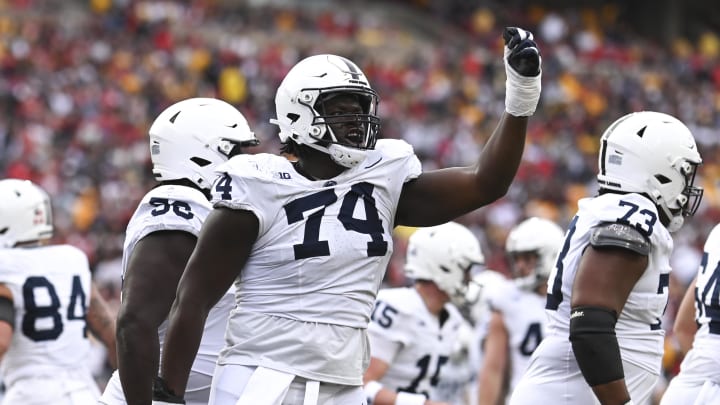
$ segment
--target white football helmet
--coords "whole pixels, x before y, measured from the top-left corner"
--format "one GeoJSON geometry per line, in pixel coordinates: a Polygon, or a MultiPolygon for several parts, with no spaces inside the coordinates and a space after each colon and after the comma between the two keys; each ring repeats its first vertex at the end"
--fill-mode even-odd
{"type": "Polygon", "coordinates": [[[153,164],[153,173],[158,181],[188,179],[202,189],[210,189],[215,178],[214,167],[240,152],[240,147],[257,145],[259,142],[251,130],[244,116],[236,108],[222,100],[211,98],[191,98],[173,104],[160,113],[149,129],[151,160],[153,164]]]}
{"type": "Polygon", "coordinates": [[[288,72],[277,91],[275,100],[277,118],[269,121],[279,126],[280,141],[284,143],[291,139],[300,144],[305,145],[330,155],[334,162],[344,167],[351,168],[364,160],[367,150],[375,147],[380,122],[377,115],[378,95],[371,87],[365,75],[352,61],[340,56],[324,54],[307,57],[300,61],[288,72]],[[363,112],[359,114],[352,113],[325,115],[323,104],[338,94],[348,94],[355,95],[362,106],[363,112]],[[353,137],[354,141],[339,138],[330,126],[337,124],[357,124],[361,132],[353,137]]]}
{"type": "Polygon", "coordinates": [[[15,179],[0,180],[0,247],[11,248],[18,243],[39,241],[51,238],[53,233],[52,213],[50,199],[45,191],[30,181],[15,179]]]}
{"type": "MultiPolygon", "coordinates": [[[[535,289],[539,284],[546,281],[554,267],[556,258],[564,242],[564,233],[561,227],[549,220],[537,217],[532,217],[523,221],[512,228],[506,239],[505,251],[512,263],[513,256],[523,253],[533,253],[537,255],[536,267],[529,275],[513,279],[520,287],[531,290],[535,289]]],[[[512,264],[513,269],[516,264],[512,264]]]]}
{"type": "Polygon", "coordinates": [[[704,193],[702,188],[693,186],[696,170],[702,161],[692,134],[685,124],[670,115],[648,111],[627,114],[616,121],[602,134],[599,158],[599,173],[597,177],[600,188],[614,191],[640,193],[648,196],[662,211],[670,221],[666,228],[672,232],[680,229],[685,217],[693,215],[697,209],[704,193]]]}
{"type": "Polygon", "coordinates": [[[405,272],[408,277],[417,280],[427,280],[432,281],[443,291],[447,293],[453,303],[459,306],[464,305],[472,266],[484,264],[485,259],[478,240],[472,232],[464,226],[454,222],[449,222],[438,226],[422,228],[415,231],[409,238],[406,257],[405,272]]]}

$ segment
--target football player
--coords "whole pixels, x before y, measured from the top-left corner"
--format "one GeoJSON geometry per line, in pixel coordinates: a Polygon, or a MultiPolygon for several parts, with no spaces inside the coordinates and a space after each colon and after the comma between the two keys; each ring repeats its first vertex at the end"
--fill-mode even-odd
{"type": "Polygon", "coordinates": [[[192,359],[196,354],[206,313],[233,282],[237,287],[237,309],[232,312],[223,350],[213,380],[210,404],[267,404],[364,403],[363,374],[369,362],[367,326],[393,248],[391,232],[396,225],[421,226],[439,225],[494,201],[505,194],[517,170],[521,158],[528,120],[535,110],[540,94],[540,55],[531,34],[517,27],[505,30],[506,111],[493,135],[487,141],[476,165],[423,172],[410,144],[398,139],[377,139],[380,122],[377,112],[378,96],[354,61],[335,55],[314,55],[301,60],[286,74],[275,95],[277,123],[285,151],[296,158],[292,161],[280,156],[265,154],[239,156],[217,169],[223,175],[213,186],[215,208],[208,217],[182,279],[171,314],[161,369],[166,385],[160,398],[181,403],[192,359]]]}
{"type": "Polygon", "coordinates": [[[599,195],[578,201],[578,211],[570,223],[558,260],[549,278],[546,308],[548,316],[547,335],[533,355],[528,369],[512,395],[511,404],[554,403],[559,399],[571,404],[643,404],[648,401],[659,378],[662,365],[664,333],[660,322],[668,299],[670,260],[673,244],[671,233],[679,229],[685,218],[694,214],[701,200],[703,190],[693,185],[697,168],[701,161],[692,133],[681,121],[667,114],[644,111],[626,115],[613,122],[600,138],[598,183],[599,195]]]}
{"type": "MultiPolygon", "coordinates": [[[[173,104],[160,113],[149,129],[149,149],[153,173],[159,184],[144,196],[128,224],[124,244],[122,293],[117,325],[119,369],[111,376],[100,403],[109,405],[132,404],[151,404],[153,379],[157,376],[161,345],[165,336],[167,316],[175,296],[176,287],[195,244],[203,222],[212,208],[208,199],[209,191],[215,176],[213,167],[242,152],[243,147],[252,146],[258,143],[245,118],[235,107],[221,100],[210,98],[191,98],[173,104]]],[[[224,332],[229,313],[234,305],[234,288],[229,288],[210,310],[204,326],[199,352],[193,359],[186,397],[188,404],[207,404],[212,376],[218,354],[223,345],[224,332]]]]}
{"type": "Polygon", "coordinates": [[[15,179],[0,180],[0,351],[2,380],[6,388],[3,404],[43,405],[48,404],[71,405],[96,403],[100,392],[87,364],[90,346],[88,331],[104,343],[114,362],[115,344],[114,319],[100,293],[93,285],[87,256],[79,249],[66,244],[53,245],[49,243],[53,233],[51,200],[45,191],[31,181],[15,179]]]}
{"type": "Polygon", "coordinates": [[[686,404],[713,404],[708,400],[720,401],[720,336],[720,225],[716,225],[706,240],[703,257],[695,281],[689,286],[678,313],[674,330],[686,325],[689,334],[694,333],[692,345],[682,361],[679,374],[672,379],[662,398],[661,405],[686,404]],[[706,397],[704,401],[697,398],[701,396],[706,397]],[[696,322],[685,322],[685,319],[693,320],[696,322]]]}
{"type": "Polygon", "coordinates": [[[370,404],[377,405],[414,404],[439,404],[435,389],[443,378],[442,370],[453,354],[465,321],[457,308],[464,305],[471,267],[485,263],[478,240],[470,230],[454,221],[442,225],[418,229],[409,238],[406,257],[405,274],[414,281],[414,286],[379,290],[368,331],[370,341],[371,357],[370,364],[364,375],[365,390],[370,404]]]}
{"type": "Polygon", "coordinates": [[[516,225],[509,233],[506,240],[506,253],[509,259],[513,276],[512,282],[506,282],[489,291],[487,299],[491,313],[484,338],[483,359],[478,382],[478,396],[480,405],[493,405],[505,402],[506,396],[512,391],[527,367],[530,357],[545,335],[546,316],[544,308],[548,277],[554,266],[556,257],[562,245],[564,237],[562,229],[552,221],[537,217],[531,217],[516,225]]]}

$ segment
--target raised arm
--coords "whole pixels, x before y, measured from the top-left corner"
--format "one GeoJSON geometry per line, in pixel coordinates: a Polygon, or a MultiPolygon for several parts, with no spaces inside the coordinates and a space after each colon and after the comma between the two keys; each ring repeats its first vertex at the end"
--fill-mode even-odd
{"type": "Polygon", "coordinates": [[[159,347],[158,328],[167,317],[175,296],[177,285],[196,243],[196,237],[191,233],[180,231],[159,231],[147,235],[137,243],[129,260],[123,281],[122,300],[118,315],[117,326],[118,363],[122,386],[128,404],[149,404],[152,397],[152,382],[157,373],[159,365],[159,347]]]}
{"type": "Polygon", "coordinates": [[[165,382],[168,393],[181,398],[184,394],[190,369],[199,346],[202,335],[204,323],[210,310],[230,287],[247,261],[258,234],[259,224],[256,216],[252,212],[225,208],[216,208],[211,212],[203,226],[197,246],[190,259],[178,287],[177,296],[170,313],[168,330],[163,350],[161,376],[165,382]]]}
{"type": "Polygon", "coordinates": [[[116,330],[115,317],[108,304],[103,297],[94,282],[91,284],[91,292],[90,303],[86,317],[89,331],[104,344],[107,349],[108,357],[110,363],[113,368],[117,368],[116,330]]]}
{"type": "Polygon", "coordinates": [[[533,114],[539,100],[541,88],[541,57],[531,33],[518,28],[506,28],[503,36],[506,42],[504,60],[507,79],[506,84],[506,109],[498,125],[482,150],[479,159],[473,166],[444,169],[426,172],[404,186],[397,213],[396,225],[426,226],[440,224],[495,201],[505,195],[518,169],[524,148],[528,117],[533,114]]]}

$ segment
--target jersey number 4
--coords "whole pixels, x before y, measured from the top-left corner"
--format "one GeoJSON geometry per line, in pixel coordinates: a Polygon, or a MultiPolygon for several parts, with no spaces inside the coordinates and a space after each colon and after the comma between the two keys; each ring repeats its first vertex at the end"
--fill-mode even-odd
{"type": "MultiPolygon", "coordinates": [[[[57,339],[63,331],[64,326],[62,314],[60,312],[61,304],[55,288],[47,278],[42,276],[27,277],[22,287],[22,291],[25,305],[25,313],[22,319],[22,333],[33,341],[37,342],[57,339]],[[37,297],[50,302],[45,304],[38,304],[37,297]],[[37,328],[40,325],[46,326],[42,328],[37,328]]],[[[83,289],[80,277],[76,275],[72,280],[72,288],[66,316],[67,321],[79,320],[84,323],[83,335],[87,337],[86,312],[86,295],[83,289]]]]}

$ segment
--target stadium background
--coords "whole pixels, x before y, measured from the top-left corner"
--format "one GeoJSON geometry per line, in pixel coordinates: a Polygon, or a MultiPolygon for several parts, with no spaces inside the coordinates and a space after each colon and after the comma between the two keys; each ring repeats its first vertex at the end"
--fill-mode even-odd
{"type": "MultiPolygon", "coordinates": [[[[530,125],[522,167],[507,197],[460,219],[480,236],[490,269],[508,272],[502,246],[509,228],[524,216],[541,215],[566,226],[575,210],[578,197],[595,193],[596,154],[601,131],[612,121],[627,112],[646,109],[670,113],[684,120],[694,133],[705,162],[699,180],[705,188],[705,198],[697,215],[677,234],[671,294],[665,325],[670,331],[677,304],[700,261],[704,240],[712,226],[720,220],[720,138],[716,132],[720,115],[720,36],[720,15],[707,0],[584,1],[579,8],[574,1],[530,1],[396,0],[392,1],[266,0],[145,1],[127,0],[0,0],[0,177],[31,178],[49,191],[54,198],[56,241],[77,245],[90,256],[94,275],[109,300],[118,303],[121,248],[126,224],[140,198],[153,185],[145,133],[154,116],[175,100],[193,96],[214,96],[233,103],[244,113],[263,144],[251,152],[278,152],[276,129],[267,122],[274,114],[274,92],[285,73],[302,57],[315,53],[335,53],[349,57],[360,65],[381,97],[382,137],[403,138],[413,144],[426,169],[471,163],[503,111],[502,26],[515,25],[533,30],[543,53],[543,92],[540,106],[530,125]]],[[[403,284],[402,257],[408,230],[398,228],[396,253],[385,280],[392,285],[403,284]]],[[[668,337],[667,375],[676,372],[677,360],[668,337]]],[[[95,358],[101,384],[108,370],[101,351],[95,358]]]]}

